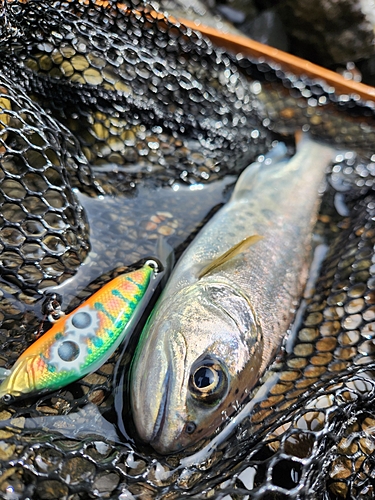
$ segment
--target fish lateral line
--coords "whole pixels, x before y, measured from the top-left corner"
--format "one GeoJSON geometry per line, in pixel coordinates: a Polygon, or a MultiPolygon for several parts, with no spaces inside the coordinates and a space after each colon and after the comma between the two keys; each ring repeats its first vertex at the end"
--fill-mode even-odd
{"type": "Polygon", "coordinates": [[[238,243],[233,246],[228,250],[216,258],[202,269],[198,275],[198,279],[200,279],[218,268],[238,255],[244,252],[248,248],[264,238],[263,236],[255,234],[248,237],[242,240],[238,243]]]}

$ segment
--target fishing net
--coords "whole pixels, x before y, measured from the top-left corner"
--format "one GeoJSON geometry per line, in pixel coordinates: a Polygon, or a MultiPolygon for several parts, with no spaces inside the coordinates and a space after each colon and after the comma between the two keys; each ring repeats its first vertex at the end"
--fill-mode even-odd
{"type": "Polygon", "coordinates": [[[15,81],[19,81],[40,104],[73,131],[92,166],[124,165],[128,170],[156,174],[162,179],[175,178],[177,173],[185,180],[208,180],[213,173],[243,168],[264,144],[267,135],[254,115],[250,98],[246,91],[246,83],[225,54],[213,50],[203,38],[194,35],[186,36],[186,30],[176,29],[151,15],[129,10],[119,11],[115,5],[104,9],[93,4],[88,7],[78,2],[64,4],[56,10],[41,2],[30,2],[18,12],[19,5],[9,4],[6,16],[9,26],[17,25],[18,34],[11,37],[15,44],[8,44],[2,55],[2,67],[15,81]]]}
{"type": "Polygon", "coordinates": [[[1,333],[3,341],[20,335],[20,325],[28,323],[32,318],[31,311],[41,297],[41,289],[50,286],[55,286],[72,276],[86,257],[89,250],[88,229],[84,212],[72,190],[72,186],[79,186],[85,191],[94,193],[96,189],[86,160],[80,151],[74,138],[59,124],[49,117],[18,88],[1,74],[0,81],[0,105],[2,109],[0,118],[1,184],[0,198],[1,210],[1,282],[2,298],[0,307],[2,324],[1,333]]]}
{"type": "Polygon", "coordinates": [[[371,159],[375,135],[372,103],[364,103],[356,96],[337,96],[329,85],[285,72],[273,63],[225,53],[198,34],[159,15],[146,5],[35,0],[3,4],[0,13],[0,185],[1,225],[0,321],[1,365],[8,369],[34,338],[42,322],[45,305],[54,291],[70,310],[102,284],[135,261],[152,253],[157,235],[164,235],[179,252],[229,192],[219,180],[237,172],[269,148],[277,133],[287,137],[303,127],[319,137],[357,151],[338,155],[331,174],[332,187],[326,192],[318,237],[331,245],[315,288],[301,305],[301,323],[292,330],[283,349],[243,408],[237,408],[236,418],[224,423],[221,433],[180,456],[160,457],[134,440],[126,400],[124,376],[132,353],[118,353],[94,374],[52,395],[37,396],[0,409],[0,497],[5,499],[180,498],[371,498],[374,486],[375,430],[373,366],[374,273],[373,264],[375,202],[371,192],[374,164],[371,159]],[[350,189],[348,217],[337,217],[333,208],[338,184],[350,189]],[[183,184],[201,188],[205,184],[219,190],[198,203],[193,190],[184,195],[183,184]],[[175,190],[186,199],[172,197],[175,190]]]}

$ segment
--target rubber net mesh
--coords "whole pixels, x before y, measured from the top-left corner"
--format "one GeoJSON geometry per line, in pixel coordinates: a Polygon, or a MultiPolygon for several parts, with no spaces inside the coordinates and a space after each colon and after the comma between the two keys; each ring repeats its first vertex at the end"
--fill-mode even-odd
{"type": "Polygon", "coordinates": [[[224,422],[222,432],[180,456],[159,457],[127,435],[129,416],[126,405],[115,412],[114,386],[120,392],[131,354],[116,355],[92,375],[49,396],[37,396],[0,409],[0,498],[9,499],[163,498],[302,499],[373,498],[375,477],[375,384],[374,380],[375,270],[373,262],[375,238],[375,200],[372,190],[375,169],[371,149],[375,139],[373,103],[364,103],[356,96],[340,96],[327,84],[288,73],[273,63],[224,52],[196,33],[170,20],[143,3],[30,1],[2,3],[0,13],[0,294],[0,365],[8,369],[34,339],[43,319],[43,307],[56,286],[63,301],[70,282],[75,291],[70,310],[112,276],[110,270],[132,263],[135,246],[143,257],[156,234],[177,234],[175,247],[199,229],[203,219],[178,230],[174,218],[194,211],[168,200],[168,211],[163,201],[149,195],[140,210],[131,200],[144,186],[171,190],[180,185],[212,184],[240,171],[282,135],[287,141],[297,129],[309,129],[313,135],[342,147],[330,172],[331,186],[326,192],[316,234],[330,246],[314,288],[307,293],[300,307],[301,322],[292,329],[277,358],[232,420],[224,422]],[[87,289],[78,284],[80,267],[91,259],[99,267],[106,266],[87,289]],[[86,214],[93,203],[108,199],[111,216],[94,224],[86,214]],[[124,228],[123,244],[106,244],[99,259],[96,239],[111,241],[109,233],[116,217],[115,233],[124,228]],[[334,206],[346,194],[349,210],[345,216],[336,216],[334,206]],[[123,212],[117,208],[124,197],[134,209],[123,212]],[[141,212],[147,208],[155,215],[144,221],[141,212]],[[142,222],[140,233],[134,220],[142,222]]]}

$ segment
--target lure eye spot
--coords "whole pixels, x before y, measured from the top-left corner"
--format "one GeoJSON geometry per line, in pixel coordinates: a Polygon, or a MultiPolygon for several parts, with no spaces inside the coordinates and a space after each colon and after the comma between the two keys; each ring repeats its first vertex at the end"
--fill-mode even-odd
{"type": "Polygon", "coordinates": [[[71,322],[74,327],[79,329],[83,329],[87,328],[91,325],[92,321],[91,315],[86,312],[77,312],[72,318],[71,322]]]}
{"type": "Polygon", "coordinates": [[[58,352],[59,357],[64,361],[69,362],[74,361],[78,357],[80,353],[80,349],[78,345],[74,342],[70,341],[65,341],[60,344],[60,345],[57,352],[58,352]]]}
{"type": "Polygon", "coordinates": [[[12,395],[10,394],[4,394],[1,398],[2,402],[6,404],[10,404],[14,399],[12,395]]]}

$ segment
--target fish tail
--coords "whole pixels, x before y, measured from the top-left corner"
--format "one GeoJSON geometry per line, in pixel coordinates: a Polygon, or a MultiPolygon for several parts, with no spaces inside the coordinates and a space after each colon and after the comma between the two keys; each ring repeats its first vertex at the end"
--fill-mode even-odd
{"type": "Polygon", "coordinates": [[[282,142],[278,142],[276,146],[264,156],[264,159],[253,163],[246,168],[242,173],[237,182],[231,198],[231,201],[242,197],[243,191],[251,191],[257,183],[259,175],[264,168],[269,168],[270,165],[274,165],[281,162],[286,162],[289,158],[286,145],[282,142]]]}
{"type": "Polygon", "coordinates": [[[309,133],[301,133],[296,136],[296,153],[290,162],[290,168],[293,170],[299,170],[301,161],[304,157],[304,162],[309,168],[313,168],[313,164],[319,160],[319,164],[328,164],[334,157],[336,149],[328,144],[314,138],[313,139],[309,133]]]}

